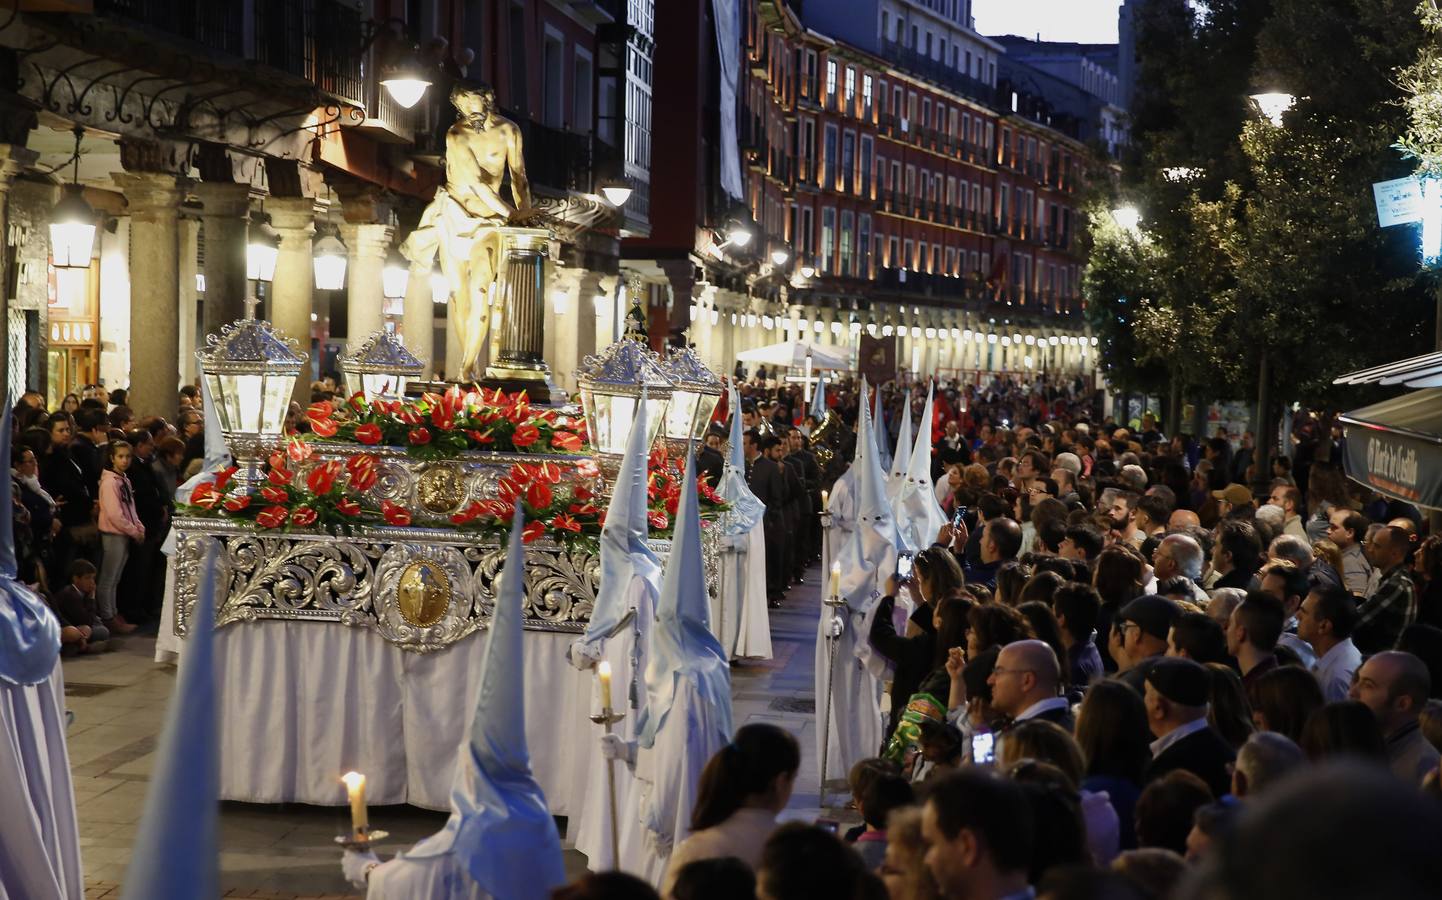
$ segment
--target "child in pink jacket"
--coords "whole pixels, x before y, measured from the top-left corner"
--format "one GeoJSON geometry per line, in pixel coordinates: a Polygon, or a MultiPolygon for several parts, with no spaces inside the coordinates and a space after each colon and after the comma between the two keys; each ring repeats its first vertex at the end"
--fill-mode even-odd
{"type": "Polygon", "coordinates": [[[136,626],[125,621],[117,612],[116,589],[127,560],[131,541],[142,542],[146,533],[135,508],[133,491],[127,473],[133,458],[131,445],[124,441],[112,441],[106,445],[106,465],[100,481],[98,529],[100,533],[102,554],[101,572],[96,595],[98,616],[114,634],[127,634],[135,630],[136,626]]]}

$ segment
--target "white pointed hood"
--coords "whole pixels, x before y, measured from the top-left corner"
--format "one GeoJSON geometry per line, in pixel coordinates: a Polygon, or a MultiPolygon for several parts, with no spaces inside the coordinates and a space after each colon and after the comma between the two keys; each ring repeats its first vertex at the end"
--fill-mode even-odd
{"type": "Polygon", "coordinates": [[[195,601],[176,688],[170,702],[153,772],[122,895],[123,900],[163,900],[218,896],[220,890],[219,869],[219,791],[220,751],[214,656],[214,629],[217,588],[218,551],[212,547],[203,561],[198,595],[195,601]]]}
{"type": "Polygon", "coordinates": [[[732,411],[730,435],[730,454],[717,492],[732,506],[721,518],[721,526],[726,534],[736,535],[748,533],[763,521],[766,505],[752,492],[746,479],[743,442],[744,436],[741,419],[739,394],[734,384],[729,386],[729,406],[732,411]]]}
{"type": "MultiPolygon", "coordinates": [[[[888,437],[882,405],[882,391],[878,385],[873,402],[870,419],[871,423],[871,430],[874,438],[881,470],[883,474],[890,468],[891,460],[888,437]]],[[[863,404],[865,396],[863,389],[863,404]]]]}
{"type": "Polygon", "coordinates": [[[897,518],[904,539],[919,550],[930,546],[936,539],[941,526],[946,523],[946,517],[937,500],[932,477],[932,427],[934,412],[934,384],[928,386],[927,398],[910,454],[904,483],[895,506],[897,518]]]}
{"type": "Polygon", "coordinates": [[[852,465],[854,491],[855,525],[836,556],[841,568],[841,595],[857,613],[868,604],[894,570],[898,551],[904,546],[898,533],[893,512],[884,492],[885,482],[876,439],[867,407],[861,404],[856,450],[852,465]]]}
{"type": "Polygon", "coordinates": [[[644,579],[654,595],[660,593],[661,563],[648,546],[649,535],[647,498],[649,457],[647,405],[643,395],[643,401],[638,403],[619,472],[614,483],[600,542],[601,575],[592,614],[580,642],[599,652],[606,639],[627,614],[633,579],[644,579]]]}
{"type": "Polygon", "coordinates": [[[895,450],[887,476],[886,494],[893,501],[899,496],[905,481],[912,443],[912,423],[911,410],[912,394],[908,389],[903,404],[903,410],[895,450]]]}
{"type": "Polygon", "coordinates": [[[645,674],[646,703],[637,723],[639,744],[650,749],[676,702],[682,680],[690,684],[701,702],[711,708],[713,717],[724,724],[724,734],[731,735],[731,688],[729,660],[710,626],[710,604],[704,571],[694,457],[688,444],[685,471],[670,552],[667,559],[645,674]]]}
{"type": "Polygon", "coordinates": [[[818,424],[824,419],[827,409],[825,396],[826,392],[826,379],[824,373],[820,376],[814,392],[809,413],[817,420],[818,424]]]}

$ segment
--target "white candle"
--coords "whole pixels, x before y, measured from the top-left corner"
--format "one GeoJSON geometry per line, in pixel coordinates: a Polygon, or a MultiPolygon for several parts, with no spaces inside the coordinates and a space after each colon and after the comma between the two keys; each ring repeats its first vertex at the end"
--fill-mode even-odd
{"type": "Polygon", "coordinates": [[[365,788],[366,778],[363,774],[353,771],[344,774],[341,779],[346,787],[351,810],[353,835],[358,840],[364,839],[368,824],[367,812],[365,802],[365,788]]]}
{"type": "Polygon", "coordinates": [[[821,504],[823,513],[829,511],[829,492],[826,490],[821,490],[821,504]]]}
{"type": "Polygon", "coordinates": [[[597,667],[602,705],[603,709],[609,710],[612,706],[611,679],[612,675],[610,661],[602,660],[597,667]]]}
{"type": "Polygon", "coordinates": [[[831,569],[829,595],[833,597],[839,596],[839,591],[841,568],[839,562],[833,562],[831,569]]]}

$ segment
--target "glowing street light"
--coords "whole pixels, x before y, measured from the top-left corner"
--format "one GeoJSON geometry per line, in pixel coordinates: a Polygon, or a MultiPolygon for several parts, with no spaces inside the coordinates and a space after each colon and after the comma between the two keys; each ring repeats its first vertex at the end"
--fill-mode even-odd
{"type": "Polygon", "coordinates": [[[1139,230],[1141,216],[1139,211],[1134,205],[1127,205],[1112,210],[1111,215],[1118,226],[1129,232],[1135,232],[1139,230]]]}
{"type": "Polygon", "coordinates": [[[1295,105],[1296,97],[1289,93],[1272,91],[1253,94],[1250,98],[1264,117],[1275,127],[1281,127],[1283,123],[1283,115],[1295,105]]]}

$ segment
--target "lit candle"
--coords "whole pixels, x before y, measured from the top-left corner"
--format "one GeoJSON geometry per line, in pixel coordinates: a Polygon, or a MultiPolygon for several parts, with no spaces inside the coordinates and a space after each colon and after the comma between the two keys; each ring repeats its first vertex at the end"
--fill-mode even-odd
{"type": "Polygon", "coordinates": [[[344,774],[341,779],[346,787],[351,810],[353,836],[358,840],[364,840],[368,825],[367,812],[365,802],[365,788],[366,778],[363,774],[353,771],[344,774]]]}
{"type": "Polygon", "coordinates": [[[829,511],[829,492],[826,490],[821,490],[821,503],[822,511],[825,512],[829,511]]]}
{"type": "Polygon", "coordinates": [[[609,661],[603,659],[597,666],[601,698],[603,709],[609,710],[612,705],[611,682],[612,673],[609,661]]]}
{"type": "Polygon", "coordinates": [[[831,569],[829,596],[835,597],[839,595],[840,578],[841,568],[839,562],[833,562],[831,569]]]}

